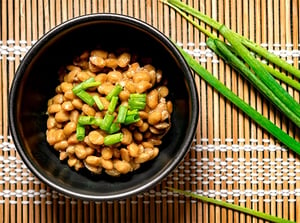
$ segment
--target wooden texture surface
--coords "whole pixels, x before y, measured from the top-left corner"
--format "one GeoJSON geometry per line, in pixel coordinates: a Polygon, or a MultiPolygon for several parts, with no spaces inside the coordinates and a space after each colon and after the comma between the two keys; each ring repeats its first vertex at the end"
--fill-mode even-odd
{"type": "MultiPolygon", "coordinates": [[[[252,106],[290,134],[299,139],[299,129],[289,129],[288,120],[283,116],[269,103],[244,79],[233,71],[210,51],[205,44],[205,37],[167,6],[156,0],[43,0],[1,0],[0,37],[0,222],[225,222],[264,222],[258,219],[189,198],[174,194],[165,189],[166,186],[195,191],[200,194],[224,200],[295,221],[300,222],[300,157],[282,147],[277,141],[199,78],[195,77],[200,99],[200,110],[199,123],[194,142],[189,153],[178,168],[156,187],[144,193],[125,200],[106,202],[88,202],[67,197],[52,190],[42,183],[27,169],[16,152],[8,127],[8,115],[7,111],[9,91],[15,72],[27,50],[47,31],[66,20],[82,15],[93,13],[119,13],[135,17],[149,23],[181,45],[203,65],[237,94],[252,106]]],[[[300,4],[299,0],[185,0],[188,4],[211,16],[229,27],[253,40],[299,67],[299,22],[300,4]]],[[[299,102],[299,92],[287,87],[290,94],[299,102]]]]}

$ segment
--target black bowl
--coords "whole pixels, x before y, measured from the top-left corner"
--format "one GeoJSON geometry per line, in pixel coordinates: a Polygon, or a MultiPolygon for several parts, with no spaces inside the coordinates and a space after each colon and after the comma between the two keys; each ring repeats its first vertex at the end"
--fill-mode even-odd
{"type": "Polygon", "coordinates": [[[58,26],[51,30],[38,40],[25,56],[17,70],[10,92],[9,105],[9,118],[10,130],[17,150],[25,164],[40,180],[59,192],[72,197],[88,200],[105,200],[122,199],[148,190],[164,179],[170,172],[176,168],[189,149],[195,133],[198,117],[198,100],[193,76],[186,62],[172,42],[163,34],[148,24],[130,17],[114,14],[93,14],[72,19],[58,26]],[[129,49],[144,58],[152,58],[152,64],[157,68],[162,69],[164,77],[168,78],[168,86],[170,90],[170,99],[173,103],[174,109],[172,116],[172,126],[160,147],[160,153],[157,158],[143,165],[136,172],[116,178],[106,175],[94,176],[84,171],[77,172],[58,159],[58,154],[48,145],[45,137],[47,114],[47,102],[55,93],[55,87],[59,84],[58,71],[62,65],[70,64],[73,58],[84,50],[95,48],[99,44],[104,48],[110,51],[121,47],[129,49]]]}

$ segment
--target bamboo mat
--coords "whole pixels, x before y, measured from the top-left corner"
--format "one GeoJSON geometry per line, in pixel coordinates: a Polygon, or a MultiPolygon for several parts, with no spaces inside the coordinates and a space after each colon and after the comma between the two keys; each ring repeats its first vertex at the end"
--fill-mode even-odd
{"type": "MultiPolygon", "coordinates": [[[[300,157],[282,147],[278,142],[255,123],[222,97],[202,80],[196,77],[196,81],[200,100],[200,114],[198,127],[193,145],[183,162],[166,179],[151,190],[125,200],[106,202],[88,202],[67,197],[52,190],[37,179],[24,165],[16,151],[9,132],[7,111],[9,90],[15,71],[24,55],[37,39],[54,26],[79,15],[100,12],[120,13],[138,18],[154,26],[180,44],[204,66],[222,81],[238,95],[279,126],[300,140],[299,130],[289,129],[288,121],[271,105],[267,102],[238,74],[233,71],[214,55],[205,45],[205,37],[172,10],[155,0],[49,0],[17,0],[13,1],[1,0],[0,49],[0,222],[264,222],[253,217],[172,193],[164,188],[168,186],[193,191],[203,195],[219,199],[288,219],[300,222],[300,157]]],[[[199,9],[238,32],[246,36],[299,67],[299,29],[300,0],[186,0],[187,3],[199,9]]],[[[289,92],[299,101],[299,93],[288,87],[289,92]]]]}

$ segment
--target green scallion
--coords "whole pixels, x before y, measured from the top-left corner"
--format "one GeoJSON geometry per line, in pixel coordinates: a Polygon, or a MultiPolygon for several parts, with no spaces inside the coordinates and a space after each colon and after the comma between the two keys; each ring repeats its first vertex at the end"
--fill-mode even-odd
{"type": "Polygon", "coordinates": [[[287,105],[283,103],[282,98],[278,97],[278,95],[269,89],[245,64],[236,56],[232,53],[228,47],[224,42],[217,39],[213,40],[209,38],[207,41],[207,45],[211,48],[219,55],[224,58],[226,62],[227,62],[248,79],[253,85],[259,91],[268,99],[273,103],[288,117],[298,126],[300,127],[300,117],[295,114],[287,105]]]}
{"type": "Polygon", "coordinates": [[[183,195],[192,197],[202,201],[205,202],[217,205],[247,214],[272,222],[281,223],[291,223],[294,221],[291,221],[274,216],[268,214],[244,207],[226,202],[224,201],[211,198],[204,196],[191,192],[173,188],[167,187],[170,190],[176,193],[182,194],[183,195]]]}
{"type": "Polygon", "coordinates": [[[103,130],[108,131],[113,122],[115,117],[114,116],[114,115],[107,113],[106,113],[103,119],[100,124],[100,128],[103,130]]]}
{"type": "Polygon", "coordinates": [[[111,99],[111,100],[108,106],[108,111],[107,109],[108,113],[112,114],[114,112],[118,102],[118,97],[117,96],[113,96],[111,99]]]}
{"type": "Polygon", "coordinates": [[[106,97],[106,98],[109,102],[111,100],[113,96],[118,96],[119,94],[122,90],[123,89],[121,85],[117,84],[118,85],[114,85],[116,86],[110,91],[106,97]]]}
{"type": "Polygon", "coordinates": [[[139,115],[138,110],[134,109],[136,110],[128,110],[125,118],[124,124],[127,125],[134,123],[140,120],[140,116],[139,115]]]}
{"type": "Polygon", "coordinates": [[[183,49],[179,47],[178,48],[186,60],[189,65],[197,74],[218,91],[225,97],[240,109],[251,118],[255,121],[262,127],[284,144],[289,148],[298,154],[300,154],[300,143],[290,136],[285,132],[278,127],[265,117],[258,112],[253,108],[241,99],[215,77],[211,74],[187,53],[183,49]]]}
{"type": "Polygon", "coordinates": [[[126,114],[127,116],[128,107],[123,105],[120,105],[119,108],[117,118],[117,122],[119,123],[123,123],[125,122],[126,114]]]}
{"type": "Polygon", "coordinates": [[[120,123],[116,122],[113,122],[110,127],[108,131],[106,131],[110,134],[112,134],[118,132],[120,129],[121,128],[120,123]]]}
{"type": "Polygon", "coordinates": [[[108,135],[104,137],[104,145],[108,146],[111,145],[118,143],[122,141],[123,135],[122,133],[117,133],[109,135],[108,135]]]}
{"type": "Polygon", "coordinates": [[[284,89],[282,87],[269,73],[255,58],[248,50],[233,33],[233,32],[226,27],[225,26],[221,26],[219,30],[222,35],[227,39],[235,50],[239,55],[253,70],[257,76],[273,93],[277,95],[285,105],[289,107],[290,110],[296,114],[300,114],[300,104],[294,100],[294,98],[284,89]]]}
{"type": "MultiPolygon", "coordinates": [[[[259,55],[272,62],[297,77],[300,77],[300,71],[295,68],[289,64],[285,61],[270,53],[267,50],[252,42],[242,36],[240,36],[241,38],[241,42],[250,49],[255,52],[259,55]]],[[[297,90],[300,91],[300,84],[298,81],[275,69],[273,67],[266,64],[261,61],[259,61],[264,68],[273,76],[277,79],[283,82],[297,90]]],[[[202,26],[200,25],[184,12],[174,5],[168,2],[163,2],[165,3],[174,9],[182,16],[186,19],[198,29],[207,36],[211,39],[216,40],[214,39],[219,39],[218,37],[202,26]]],[[[189,13],[190,13],[196,17],[198,17],[197,16],[195,12],[190,10],[185,10],[189,13]]],[[[209,46],[214,52],[220,56],[218,53],[216,48],[211,48],[213,47],[209,46]]],[[[219,28],[220,23],[219,25],[214,28],[219,28]]],[[[228,47],[233,48],[226,44],[228,47]]]]}
{"type": "Polygon", "coordinates": [[[76,129],[76,137],[78,141],[83,141],[85,136],[85,127],[83,125],[77,124],[76,129]]]}
{"type": "Polygon", "coordinates": [[[89,106],[93,106],[95,102],[93,98],[90,94],[83,90],[82,90],[78,92],[77,91],[76,96],[77,96],[83,101],[89,105],[89,106]]]}
{"type": "MultiPolygon", "coordinates": [[[[232,34],[239,38],[242,44],[250,49],[254,52],[280,67],[296,77],[300,78],[300,70],[288,63],[286,61],[271,53],[266,49],[251,41],[245,37],[237,33],[232,32],[232,34]]],[[[182,10],[189,14],[193,16],[197,19],[205,23],[210,26],[214,29],[218,30],[224,25],[206,15],[198,10],[188,5],[183,2],[176,0],[168,0],[166,1],[162,1],[162,2],[167,4],[183,15],[181,10],[182,10]]],[[[211,34],[204,32],[202,32],[209,36],[211,34]]],[[[193,20],[189,19],[187,20],[190,22],[193,20]]],[[[198,25],[197,28],[199,28],[198,25]]]]}
{"type": "Polygon", "coordinates": [[[92,116],[86,116],[80,115],[78,119],[78,124],[83,125],[93,125],[94,123],[95,118],[92,116]]]}
{"type": "Polygon", "coordinates": [[[76,94],[81,91],[85,91],[87,89],[91,87],[95,87],[100,85],[102,83],[95,81],[96,80],[92,77],[88,79],[75,86],[72,90],[74,94],[76,94]]]}
{"type": "Polygon", "coordinates": [[[139,110],[143,110],[145,108],[146,104],[146,94],[140,94],[136,93],[134,94],[130,94],[128,101],[129,108],[133,110],[135,109],[139,110]]]}
{"type": "Polygon", "coordinates": [[[93,125],[95,125],[99,127],[101,126],[103,119],[98,117],[95,117],[93,121],[93,125]]]}
{"type": "Polygon", "coordinates": [[[94,95],[93,98],[95,102],[95,103],[100,111],[102,111],[104,108],[104,106],[100,99],[98,95],[94,95]]]}

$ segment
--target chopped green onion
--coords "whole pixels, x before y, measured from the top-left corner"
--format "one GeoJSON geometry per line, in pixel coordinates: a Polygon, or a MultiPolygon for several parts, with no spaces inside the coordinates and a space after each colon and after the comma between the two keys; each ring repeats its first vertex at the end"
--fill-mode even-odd
{"type": "Polygon", "coordinates": [[[93,123],[93,125],[95,125],[99,127],[101,126],[103,119],[98,117],[95,117],[93,123]]]}
{"type": "Polygon", "coordinates": [[[128,110],[126,114],[127,116],[134,115],[139,115],[139,111],[136,109],[132,110],[128,110]]]}
{"type": "Polygon", "coordinates": [[[92,116],[86,116],[80,115],[82,116],[79,116],[78,120],[78,124],[83,125],[90,125],[94,124],[94,117],[92,116]]]}
{"type": "Polygon", "coordinates": [[[104,145],[108,146],[111,145],[118,143],[122,141],[123,135],[122,133],[117,133],[109,135],[108,135],[104,137],[104,145]]]}
{"type": "Polygon", "coordinates": [[[108,94],[106,97],[106,98],[109,102],[111,100],[113,96],[118,96],[119,94],[122,90],[123,89],[121,85],[117,84],[108,94]]]}
{"type": "Polygon", "coordinates": [[[82,141],[84,140],[85,134],[85,127],[83,125],[79,124],[77,124],[76,129],[76,136],[77,140],[82,141]]]}
{"type": "Polygon", "coordinates": [[[111,99],[110,103],[108,107],[108,113],[112,114],[115,110],[116,106],[117,106],[118,98],[117,96],[113,96],[111,99]]]}
{"type": "Polygon", "coordinates": [[[85,90],[89,88],[96,87],[100,85],[102,83],[98,82],[94,81],[95,82],[88,83],[84,83],[82,88],[85,90]]]}
{"type": "Polygon", "coordinates": [[[140,116],[139,115],[138,110],[128,110],[125,118],[124,124],[127,125],[134,123],[140,120],[140,116]]]}
{"type": "Polygon", "coordinates": [[[113,122],[110,127],[108,131],[106,131],[110,134],[112,134],[118,132],[120,129],[121,128],[119,123],[115,122],[113,122]]]}
{"type": "Polygon", "coordinates": [[[128,101],[129,108],[132,109],[143,110],[145,108],[146,104],[146,94],[141,94],[135,93],[137,94],[130,94],[128,101]]]}
{"type": "Polygon", "coordinates": [[[112,124],[115,117],[112,114],[106,113],[104,117],[104,118],[100,124],[100,128],[103,130],[107,131],[111,128],[110,127],[112,124]]]}
{"type": "Polygon", "coordinates": [[[94,95],[93,98],[99,110],[102,111],[104,108],[104,106],[100,99],[98,95],[94,95]]]}
{"type": "Polygon", "coordinates": [[[139,115],[130,115],[126,116],[126,118],[124,124],[127,125],[134,123],[139,121],[140,119],[139,115]]]}
{"type": "Polygon", "coordinates": [[[132,93],[134,94],[130,94],[129,99],[135,100],[139,101],[146,102],[146,94],[144,93],[141,94],[137,93],[132,93]]]}
{"type": "Polygon", "coordinates": [[[145,102],[131,100],[129,101],[128,102],[130,109],[134,109],[143,110],[145,108],[146,104],[145,102]]]}
{"type": "Polygon", "coordinates": [[[119,123],[123,123],[125,122],[126,114],[127,116],[128,107],[123,105],[120,105],[119,108],[117,118],[117,122],[119,123]]]}
{"type": "Polygon", "coordinates": [[[72,90],[74,94],[76,94],[81,91],[83,91],[91,87],[95,87],[100,85],[102,83],[95,81],[96,80],[92,77],[88,79],[75,86],[72,90]]]}
{"type": "Polygon", "coordinates": [[[76,96],[77,96],[86,103],[90,106],[93,106],[95,102],[93,98],[90,94],[83,90],[82,90],[78,92],[77,91],[76,96]]]}

